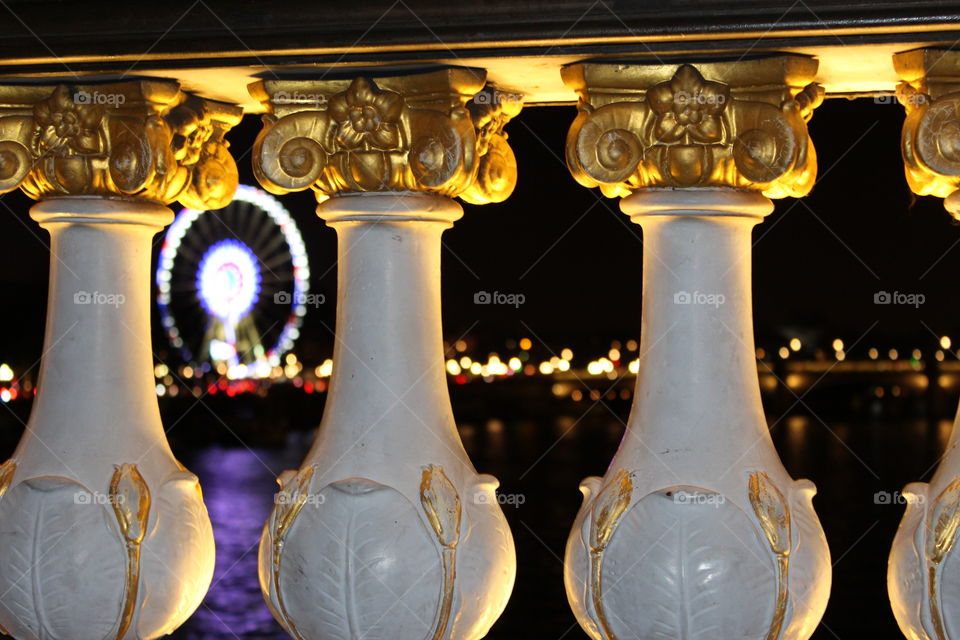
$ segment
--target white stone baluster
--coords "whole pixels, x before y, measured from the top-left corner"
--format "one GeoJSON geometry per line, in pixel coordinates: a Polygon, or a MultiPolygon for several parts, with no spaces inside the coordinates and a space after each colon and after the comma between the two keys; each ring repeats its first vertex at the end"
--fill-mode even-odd
{"type": "MultiPolygon", "coordinates": [[[[960,517],[960,459],[957,449],[960,444],[960,418],[958,414],[945,454],[929,483],[911,483],[902,491],[908,502],[905,514],[893,543],[888,565],[888,591],[892,607],[902,632],[912,640],[957,640],[960,636],[960,560],[956,549],[960,517]]],[[[903,81],[898,88],[898,97],[908,112],[901,139],[907,180],[915,194],[943,196],[946,209],[956,218],[960,219],[960,158],[956,151],[956,133],[960,110],[960,75],[957,71],[960,56],[955,52],[922,49],[894,55],[894,63],[903,81]]]]}
{"type": "Polygon", "coordinates": [[[19,186],[41,201],[30,212],[51,237],[51,272],[46,334],[37,395],[26,431],[12,458],[0,466],[0,625],[17,640],[112,640],[153,639],[173,632],[199,605],[212,579],[215,552],[212,531],[196,477],[178,464],[167,443],[158,409],[153,376],[150,319],[150,274],[152,238],[174,216],[163,203],[180,197],[189,202],[223,206],[236,188],[236,171],[221,136],[239,117],[239,110],[190,98],[169,82],[132,82],[80,87],[0,87],[4,105],[0,110],[0,151],[5,160],[4,191],[19,186]],[[112,97],[110,109],[87,97],[98,93],[112,97]],[[208,126],[203,136],[192,135],[205,120],[208,126]]]}
{"type": "Polygon", "coordinates": [[[505,121],[520,108],[481,100],[465,105],[483,86],[483,72],[453,69],[419,75],[345,81],[266,81],[252,89],[272,113],[256,145],[255,168],[264,187],[279,193],[313,186],[319,194],[318,214],[337,230],[339,279],[334,369],[328,400],[316,441],[299,470],[282,474],[277,504],[266,525],[260,549],[260,582],[273,614],[295,639],[346,640],[367,636],[415,640],[475,640],[483,637],[504,609],[513,586],[516,563],[512,537],[496,497],[497,479],[476,473],[460,442],[447,393],[440,310],[440,236],[463,214],[453,195],[481,203],[504,199],[514,187],[516,166],[501,130],[505,121]],[[312,102],[290,106],[289,96],[313,96],[312,102]]]}
{"type": "Polygon", "coordinates": [[[567,544],[565,578],[568,597],[581,626],[596,640],[639,638],[747,638],[757,640],[807,640],[824,613],[831,582],[829,550],[811,502],[815,489],[810,481],[793,481],[783,468],[770,438],[761,402],[754,351],[750,283],[751,229],[774,209],[766,196],[803,195],[811,185],[816,168],[804,121],[820,98],[818,87],[811,85],[816,63],[801,57],[779,57],[755,62],[670,66],[584,64],[566,68],[563,77],[581,95],[581,111],[568,136],[568,162],[575,177],[586,186],[600,186],[607,196],[622,195],[621,208],[644,229],[642,348],[635,397],[624,439],[605,476],[583,481],[584,500],[567,544]]]}

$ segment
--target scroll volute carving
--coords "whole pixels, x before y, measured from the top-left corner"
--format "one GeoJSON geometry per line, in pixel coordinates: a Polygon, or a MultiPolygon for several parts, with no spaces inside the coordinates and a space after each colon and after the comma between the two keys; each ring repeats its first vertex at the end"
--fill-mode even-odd
{"type": "Polygon", "coordinates": [[[485,204],[505,201],[512,193],[517,183],[518,172],[516,158],[512,149],[507,141],[508,137],[504,126],[521,112],[523,101],[522,93],[501,90],[489,84],[481,91],[467,104],[477,131],[479,163],[477,176],[469,188],[460,195],[461,199],[472,204],[485,204]]]}
{"type": "Polygon", "coordinates": [[[769,197],[803,196],[811,189],[816,173],[816,158],[805,124],[823,98],[823,90],[812,82],[817,66],[816,60],[800,56],[778,56],[746,62],[669,65],[579,64],[563,68],[564,82],[580,94],[579,113],[569,131],[566,148],[567,163],[575,179],[586,187],[598,187],[608,197],[625,196],[642,188],[733,188],[759,191],[769,197]]]}
{"type": "Polygon", "coordinates": [[[295,81],[262,81],[250,86],[251,94],[265,105],[264,127],[254,146],[254,172],[265,189],[278,194],[313,188],[319,201],[342,193],[399,191],[431,192],[452,197],[461,196],[472,202],[500,201],[509,195],[516,181],[516,162],[504,139],[503,126],[521,107],[474,109],[478,93],[484,86],[484,73],[473,69],[448,69],[424,74],[380,78],[356,77],[350,80],[295,81]]]}
{"type": "Polygon", "coordinates": [[[949,196],[960,188],[960,55],[954,52],[931,49],[922,49],[897,54],[894,58],[895,67],[902,80],[897,89],[897,95],[906,112],[901,141],[907,181],[912,191],[919,195],[949,196]]]}
{"type": "Polygon", "coordinates": [[[223,134],[240,121],[242,109],[206,100],[182,92],[175,81],[131,81],[107,84],[38,86],[0,85],[0,171],[0,193],[20,187],[32,198],[86,195],[142,198],[166,204],[178,200],[189,207],[214,208],[225,206],[233,196],[239,178],[223,134]]]}

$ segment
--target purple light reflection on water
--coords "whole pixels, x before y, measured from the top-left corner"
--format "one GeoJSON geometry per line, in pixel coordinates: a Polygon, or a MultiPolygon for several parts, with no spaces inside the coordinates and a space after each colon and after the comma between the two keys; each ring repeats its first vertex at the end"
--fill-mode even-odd
{"type": "Polygon", "coordinates": [[[212,640],[245,639],[284,640],[288,637],[275,621],[264,603],[258,580],[258,549],[262,528],[272,507],[277,486],[275,478],[281,471],[298,466],[304,450],[285,451],[233,449],[212,447],[199,450],[184,461],[185,465],[199,476],[216,538],[217,556],[213,583],[203,603],[189,621],[169,637],[181,640],[212,640]]]}

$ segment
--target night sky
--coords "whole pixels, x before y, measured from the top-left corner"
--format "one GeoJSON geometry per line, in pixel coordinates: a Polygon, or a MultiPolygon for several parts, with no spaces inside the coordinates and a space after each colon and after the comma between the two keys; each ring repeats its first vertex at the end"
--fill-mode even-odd
{"type": "MultiPolygon", "coordinates": [[[[903,112],[898,104],[828,99],[809,124],[821,167],[817,185],[807,198],[777,201],[776,212],[754,230],[754,308],[759,345],[780,346],[788,336],[801,335],[806,343],[827,346],[835,336],[867,347],[930,348],[935,336],[960,328],[960,292],[954,284],[960,265],[960,230],[936,198],[913,198],[905,182],[898,144],[903,112]],[[874,294],[881,290],[924,294],[927,302],[921,308],[874,305],[874,294]]],[[[479,350],[501,350],[505,340],[526,336],[542,339],[553,347],[572,346],[601,352],[612,339],[635,338],[639,332],[642,234],[618,209],[617,203],[575,183],[563,163],[563,144],[576,109],[569,106],[529,108],[508,126],[511,145],[517,154],[520,174],[518,189],[506,203],[479,207],[465,204],[466,216],[444,235],[443,276],[444,327],[447,338],[454,339],[468,332],[479,350]],[[521,307],[473,305],[473,295],[480,290],[523,294],[527,302],[521,307]]],[[[6,312],[0,334],[0,359],[20,368],[31,365],[41,353],[48,266],[48,236],[26,215],[30,201],[17,191],[0,198],[7,220],[0,238],[0,268],[6,312]]],[[[336,234],[316,216],[311,192],[282,197],[299,224],[310,252],[313,290],[327,295],[328,304],[309,312],[297,351],[307,364],[330,355],[336,281],[336,234]]],[[[244,182],[253,185],[249,149],[260,127],[259,117],[250,116],[228,136],[244,182]]],[[[154,331],[155,349],[164,358],[163,333],[154,331]]]]}

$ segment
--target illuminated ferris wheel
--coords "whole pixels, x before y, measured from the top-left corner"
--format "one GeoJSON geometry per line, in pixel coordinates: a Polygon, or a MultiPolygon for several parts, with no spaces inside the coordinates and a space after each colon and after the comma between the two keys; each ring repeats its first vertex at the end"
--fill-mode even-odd
{"type": "Polygon", "coordinates": [[[247,375],[254,375],[278,364],[283,353],[290,350],[299,335],[309,284],[309,268],[303,239],[290,214],[275,198],[254,187],[240,185],[232,202],[223,209],[207,211],[182,209],[166,233],[159,257],[156,278],[161,321],[172,346],[178,349],[187,363],[198,364],[205,362],[222,363],[247,375]]]}

